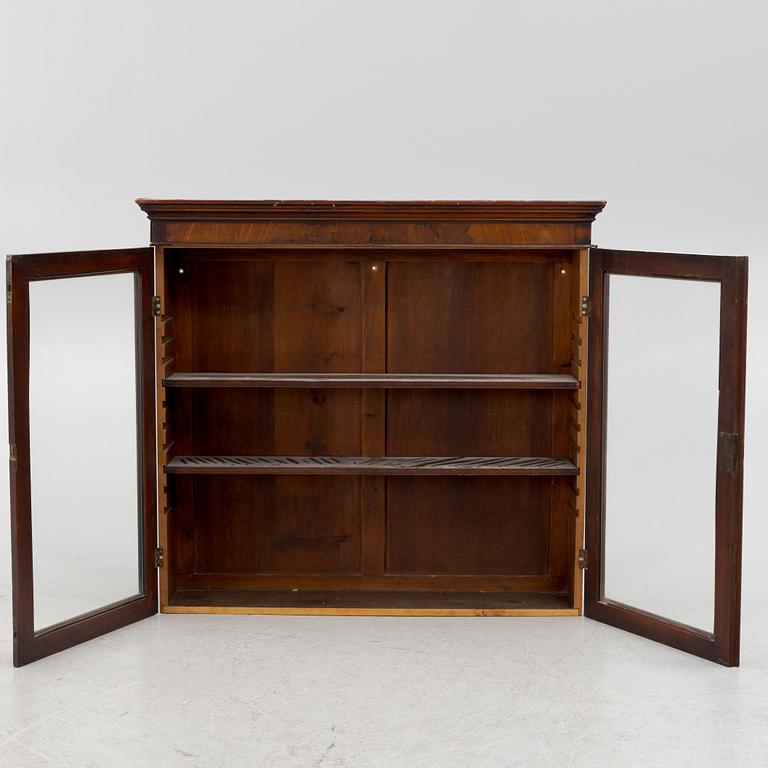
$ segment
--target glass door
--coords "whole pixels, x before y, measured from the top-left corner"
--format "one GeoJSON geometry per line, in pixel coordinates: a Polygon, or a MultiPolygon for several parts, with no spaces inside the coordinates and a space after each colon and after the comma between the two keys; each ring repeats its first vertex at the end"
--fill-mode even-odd
{"type": "Polygon", "coordinates": [[[590,265],[591,314],[589,339],[586,551],[588,555],[584,614],[600,621],[729,666],[739,665],[742,475],[745,367],[747,259],[592,249],[590,265]]]}
{"type": "Polygon", "coordinates": [[[152,313],[153,277],[152,248],[14,256],[7,261],[14,650],[14,664],[18,667],[157,612],[157,592],[154,554],[156,541],[153,318],[152,313]]]}

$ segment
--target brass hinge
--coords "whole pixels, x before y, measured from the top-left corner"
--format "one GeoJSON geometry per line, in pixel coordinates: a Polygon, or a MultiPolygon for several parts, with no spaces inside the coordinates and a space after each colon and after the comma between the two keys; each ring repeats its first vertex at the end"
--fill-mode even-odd
{"type": "Polygon", "coordinates": [[[10,461],[17,461],[17,447],[15,443],[10,443],[9,445],[9,449],[10,461]]]}
{"type": "Polygon", "coordinates": [[[154,566],[157,568],[163,567],[164,563],[164,550],[159,547],[155,549],[154,556],[154,566]]]}
{"type": "Polygon", "coordinates": [[[578,562],[579,568],[583,570],[588,568],[589,564],[589,559],[588,552],[584,549],[579,549],[578,562]]]}
{"type": "Polygon", "coordinates": [[[591,297],[586,295],[581,298],[580,312],[581,316],[587,317],[591,316],[592,308],[591,297]]]}
{"type": "Polygon", "coordinates": [[[154,295],[152,298],[152,312],[153,316],[160,316],[161,312],[161,300],[159,295],[154,295]]]}
{"type": "Polygon", "coordinates": [[[733,474],[737,471],[739,455],[739,433],[720,432],[719,436],[718,457],[718,470],[722,472],[733,474]]]}

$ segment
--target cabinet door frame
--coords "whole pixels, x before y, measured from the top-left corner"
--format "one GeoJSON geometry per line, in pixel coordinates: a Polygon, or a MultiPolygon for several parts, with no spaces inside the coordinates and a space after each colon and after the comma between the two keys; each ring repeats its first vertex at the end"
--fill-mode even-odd
{"type": "Polygon", "coordinates": [[[154,557],[156,545],[156,470],[155,441],[153,283],[153,248],[20,255],[7,257],[7,305],[12,573],[13,590],[13,666],[21,666],[157,613],[157,579],[154,557]],[[31,281],[121,273],[134,273],[135,299],[137,434],[137,455],[140,492],[138,496],[141,546],[138,552],[141,578],[139,594],[66,620],[37,632],[34,626],[33,543],[30,470],[29,387],[30,340],[29,285],[31,281]]]}
{"type": "Polygon", "coordinates": [[[592,249],[590,253],[590,294],[592,307],[589,334],[587,441],[586,543],[589,558],[585,587],[584,610],[586,616],[726,666],[739,665],[744,418],[747,309],[747,257],[731,257],[592,249]],[[609,303],[606,276],[612,274],[698,280],[718,282],[721,288],[720,305],[719,395],[718,410],[718,458],[729,448],[735,451],[735,463],[718,461],[715,496],[715,568],[714,631],[709,633],[603,597],[605,576],[604,572],[605,522],[604,478],[607,387],[607,335],[609,303]],[[736,446],[724,446],[724,435],[738,434],[736,446]]]}

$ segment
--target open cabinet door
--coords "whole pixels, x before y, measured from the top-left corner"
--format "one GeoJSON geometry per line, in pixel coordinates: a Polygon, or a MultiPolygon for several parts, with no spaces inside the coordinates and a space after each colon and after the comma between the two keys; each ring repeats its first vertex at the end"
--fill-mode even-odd
{"type": "Polygon", "coordinates": [[[156,537],[154,404],[153,395],[153,249],[137,249],[10,256],[7,261],[7,283],[14,664],[18,667],[158,612],[154,557],[156,537]]]}
{"type": "Polygon", "coordinates": [[[590,258],[591,313],[589,338],[586,530],[587,565],[584,614],[608,624],[728,666],[739,664],[743,444],[747,285],[747,258],[636,252],[593,249],[590,258]]]}

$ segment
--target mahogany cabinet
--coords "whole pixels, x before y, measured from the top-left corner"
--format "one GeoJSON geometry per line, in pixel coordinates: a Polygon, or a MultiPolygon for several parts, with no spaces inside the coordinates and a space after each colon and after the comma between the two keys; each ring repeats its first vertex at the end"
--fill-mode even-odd
{"type": "MultiPolygon", "coordinates": [[[[151,223],[151,248],[8,257],[9,367],[15,664],[21,665],[154,613],[253,613],[455,616],[586,616],[728,665],[738,665],[742,468],[747,259],[603,250],[591,245],[591,225],[603,202],[385,202],[140,200],[151,223]],[[34,480],[30,468],[30,288],[39,282],[102,275],[133,276],[137,493],[139,579],[136,591],[45,627],[35,623],[34,480]],[[658,280],[673,291],[687,283],[714,287],[711,422],[711,508],[702,513],[712,543],[711,626],[696,628],[649,606],[615,599],[604,583],[612,505],[606,502],[606,438],[610,444],[609,283],[618,314],[625,280],[658,280]]],[[[699,492],[661,440],[651,454],[687,500],[699,492]]],[[[638,494],[651,493],[658,478],[627,452],[608,467],[626,464],[638,494]]],[[[633,520],[661,541],[674,535],[675,505],[646,525],[641,508],[633,520]]],[[[662,411],[668,386],[677,386],[674,356],[650,366],[669,378],[655,396],[662,411]]],[[[657,310],[651,303],[628,322],[632,332],[640,331],[657,310]]],[[[648,372],[617,373],[617,392],[648,372]]],[[[633,344],[616,342],[616,355],[634,363],[633,344]]],[[[62,386],[55,371],[37,373],[52,390],[62,386]]],[[[677,581],[663,585],[662,593],[683,589],[677,581]]],[[[635,443],[623,432],[616,450],[635,443]]],[[[682,398],[697,385],[692,371],[682,398]]],[[[673,311],[687,314],[684,295],[673,311]]],[[[663,332],[675,334],[675,313],[663,332]]],[[[658,403],[644,402],[651,419],[658,403]]]]}

